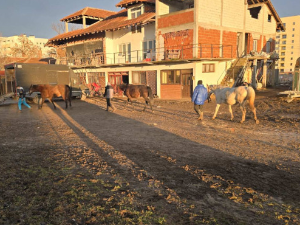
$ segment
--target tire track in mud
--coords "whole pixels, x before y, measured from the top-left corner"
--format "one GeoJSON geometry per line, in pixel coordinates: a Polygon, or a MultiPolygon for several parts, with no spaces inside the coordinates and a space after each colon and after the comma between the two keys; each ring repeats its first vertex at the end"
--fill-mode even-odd
{"type": "MultiPolygon", "coordinates": [[[[300,168],[296,164],[300,162],[300,157],[298,149],[294,147],[299,143],[298,138],[300,134],[297,132],[289,132],[291,133],[282,132],[275,127],[265,127],[263,124],[257,125],[250,119],[243,124],[238,123],[221,119],[212,120],[205,115],[205,120],[200,122],[195,118],[197,118],[194,112],[183,111],[170,109],[166,107],[160,107],[159,110],[155,108],[154,114],[146,112],[142,113],[138,111],[119,110],[115,113],[151,125],[155,124],[156,127],[161,128],[167,131],[189,139],[237,156],[257,161],[269,165],[274,164],[278,169],[290,172],[299,172],[300,168]],[[280,151],[282,163],[277,163],[278,155],[280,151]],[[268,156],[260,157],[267,148],[268,150],[268,156]],[[190,132],[194,132],[198,135],[191,136],[190,132]],[[199,136],[203,137],[199,142],[198,138],[199,136]],[[173,125],[178,123],[178,127],[173,125]],[[164,124],[163,128],[160,124],[164,124]],[[169,126],[164,126],[169,123],[169,126]],[[215,140],[212,143],[211,139],[215,140]],[[277,147],[272,149],[272,146],[277,147]],[[184,127],[187,129],[182,129],[184,127]]],[[[98,99],[86,99],[87,102],[105,107],[106,102],[98,99]]],[[[118,99],[115,102],[122,107],[123,101],[118,99]]],[[[142,109],[142,104],[134,103],[138,109],[142,109]]]]}
{"type": "MultiPolygon", "coordinates": [[[[253,211],[246,211],[239,208],[240,206],[234,204],[238,201],[230,203],[231,201],[212,195],[211,191],[207,191],[206,189],[215,189],[211,186],[218,186],[217,181],[209,186],[205,184],[204,180],[198,178],[197,185],[197,192],[202,189],[202,193],[210,192],[210,195],[204,196],[203,202],[195,201],[188,199],[182,199],[175,189],[171,188],[168,184],[169,182],[156,178],[159,176],[153,171],[149,171],[140,166],[142,163],[137,164],[112,146],[101,140],[98,137],[91,133],[71,118],[65,111],[61,111],[61,113],[64,117],[63,122],[73,130],[75,130],[74,127],[83,134],[81,135],[75,132],[82,139],[83,139],[82,135],[86,136],[85,144],[88,144],[88,152],[82,154],[79,162],[78,163],[85,168],[92,171],[96,169],[89,161],[96,162],[92,164],[97,164],[99,159],[100,163],[107,162],[112,166],[112,161],[101,153],[99,151],[105,152],[110,157],[117,162],[123,172],[117,172],[115,164],[113,170],[120,179],[127,182],[129,187],[133,185],[138,187],[142,183],[146,183],[146,186],[142,185],[142,189],[149,189],[157,195],[163,198],[165,202],[164,204],[170,204],[176,206],[174,213],[178,215],[178,209],[182,215],[188,216],[191,221],[201,218],[209,221],[209,219],[202,216],[199,212],[203,212],[204,215],[208,214],[207,209],[214,207],[218,207],[218,212],[214,212],[216,218],[219,219],[226,217],[229,219],[233,219],[227,210],[226,205],[235,210],[235,213],[239,215],[236,219],[252,224],[258,224],[262,219],[270,223],[274,222],[271,218],[258,214],[253,218],[253,211]],[[138,183],[128,178],[132,176],[138,180],[138,183]],[[214,203],[217,199],[220,201],[226,203],[214,203]],[[124,167],[127,171],[124,172],[124,167]],[[99,154],[102,156],[99,158],[99,154]]],[[[181,170],[183,172],[188,171],[187,166],[183,167],[177,167],[177,170],[181,170]]],[[[168,176],[168,172],[165,171],[164,176],[168,176]]],[[[143,193],[140,193],[140,198],[143,198],[143,193]]],[[[69,154],[75,156],[74,153],[69,152],[69,154]]],[[[150,151],[152,154],[156,155],[158,154],[150,151]]],[[[159,156],[159,158],[163,158],[163,156],[159,156]]],[[[177,176],[180,172],[176,172],[177,176]]],[[[212,176],[216,178],[220,176],[212,176]]],[[[135,189],[133,190],[139,192],[139,191],[135,189]]],[[[175,217],[173,214],[171,217],[175,217]]]]}
{"type": "MultiPolygon", "coordinates": [[[[274,198],[267,195],[261,192],[257,191],[250,187],[246,187],[240,184],[236,184],[232,181],[228,181],[223,178],[219,176],[208,174],[204,171],[196,167],[187,165],[182,165],[177,167],[185,170],[200,180],[205,182],[209,184],[213,188],[217,190],[220,194],[228,196],[228,198],[234,202],[238,202],[242,204],[251,211],[252,211],[258,214],[262,214],[267,213],[271,217],[279,221],[289,220],[294,223],[298,223],[299,219],[298,215],[299,209],[294,207],[294,206],[282,204],[274,198]],[[252,196],[252,198],[248,198],[245,201],[243,196],[252,196]],[[260,209],[261,205],[264,205],[265,211],[260,209]]],[[[160,152],[151,151],[152,153],[157,155],[162,158],[168,159],[167,161],[176,163],[176,160],[171,158],[170,156],[166,156],[160,152]]],[[[160,116],[164,112],[160,110],[160,114],[155,114],[155,116],[160,116]]],[[[268,146],[268,144],[261,147],[264,148],[268,146]]],[[[263,143],[255,142],[261,145],[263,143]]],[[[245,143],[245,147],[249,144],[245,143]]],[[[253,141],[258,141],[253,138],[253,141]]],[[[165,118],[169,118],[166,115],[165,118]]],[[[187,121],[190,122],[189,118],[187,121]]],[[[222,144],[223,140],[220,141],[222,144]]]]}

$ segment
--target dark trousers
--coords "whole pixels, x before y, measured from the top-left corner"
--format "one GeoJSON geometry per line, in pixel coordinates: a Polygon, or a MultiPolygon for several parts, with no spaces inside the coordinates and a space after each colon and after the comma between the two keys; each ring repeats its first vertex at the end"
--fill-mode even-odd
{"type": "Polygon", "coordinates": [[[113,110],[114,112],[115,108],[111,101],[111,98],[106,98],[107,104],[107,111],[110,106],[113,110]]]}
{"type": "Polygon", "coordinates": [[[203,114],[203,105],[198,105],[194,104],[194,109],[199,116],[201,115],[202,112],[203,114]]]}

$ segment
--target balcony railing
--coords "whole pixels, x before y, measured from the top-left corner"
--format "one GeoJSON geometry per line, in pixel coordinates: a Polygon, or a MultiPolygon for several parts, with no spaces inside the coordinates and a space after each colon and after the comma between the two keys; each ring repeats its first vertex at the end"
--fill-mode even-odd
{"type": "Polygon", "coordinates": [[[92,66],[100,66],[106,64],[125,64],[158,61],[181,60],[197,59],[214,58],[237,58],[237,50],[236,46],[228,45],[202,44],[197,45],[173,46],[166,46],[163,48],[150,49],[146,51],[142,50],[135,50],[130,52],[120,53],[119,52],[113,53],[106,53],[105,57],[103,53],[100,54],[75,56],[69,57],[62,57],[57,59],[57,64],[61,64],[73,66],[81,66],[85,67],[92,66]]]}

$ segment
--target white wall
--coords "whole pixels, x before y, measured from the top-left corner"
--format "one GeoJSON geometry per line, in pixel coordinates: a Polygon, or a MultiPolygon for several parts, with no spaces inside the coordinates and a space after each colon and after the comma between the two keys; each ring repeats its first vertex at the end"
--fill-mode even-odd
{"type": "Polygon", "coordinates": [[[152,24],[148,24],[143,27],[142,28],[142,32],[140,33],[132,33],[130,28],[131,27],[120,30],[112,32],[106,32],[106,49],[107,63],[110,64],[114,62],[114,55],[115,57],[115,63],[125,63],[125,56],[120,56],[116,53],[119,51],[119,45],[122,44],[127,44],[131,43],[131,62],[137,62],[137,56],[139,61],[143,60],[142,59],[142,42],[148,40],[155,40],[155,25],[153,22],[152,24]]]}

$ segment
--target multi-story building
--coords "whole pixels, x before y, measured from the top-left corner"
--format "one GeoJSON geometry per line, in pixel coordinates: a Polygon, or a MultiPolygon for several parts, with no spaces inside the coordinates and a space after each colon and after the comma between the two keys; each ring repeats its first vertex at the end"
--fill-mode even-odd
{"type": "Polygon", "coordinates": [[[20,43],[20,37],[24,37],[25,38],[29,41],[32,42],[33,45],[38,47],[39,48],[41,52],[41,56],[39,57],[48,57],[49,55],[49,50],[50,52],[53,48],[44,45],[47,43],[48,39],[44,38],[38,38],[32,35],[28,36],[24,35],[14,35],[16,36],[4,37],[0,37],[0,43],[1,51],[1,55],[11,57],[12,55],[11,49],[17,45],[21,44],[20,43]]]}
{"type": "Polygon", "coordinates": [[[81,10],[61,20],[65,22],[83,21],[87,26],[87,18],[94,18],[95,22],[89,20],[90,25],[80,30],[68,32],[52,38],[48,41],[48,46],[66,46],[66,56],[56,62],[63,63],[68,63],[76,73],[81,74],[83,82],[88,82],[91,77],[96,77],[103,82],[109,81],[115,86],[120,83],[149,84],[160,98],[183,98],[190,97],[198,79],[203,81],[205,85],[218,84],[229,78],[236,79],[240,77],[240,67],[243,72],[247,71],[255,84],[258,73],[262,74],[262,81],[265,87],[267,74],[273,74],[268,69],[274,69],[271,64],[275,65],[274,60],[270,58],[270,53],[275,50],[275,42],[276,30],[283,30],[283,25],[270,0],[180,0],[122,0],[117,6],[123,8],[120,12],[112,13],[108,16],[104,16],[107,12],[99,10],[97,15],[89,15],[81,10]]]}
{"type": "Polygon", "coordinates": [[[282,18],[282,21],[285,27],[285,30],[276,33],[276,50],[279,54],[280,59],[279,60],[276,65],[276,66],[279,70],[280,75],[281,74],[294,74],[295,64],[297,60],[300,56],[300,15],[297,16],[285,17],[282,18]]]}

